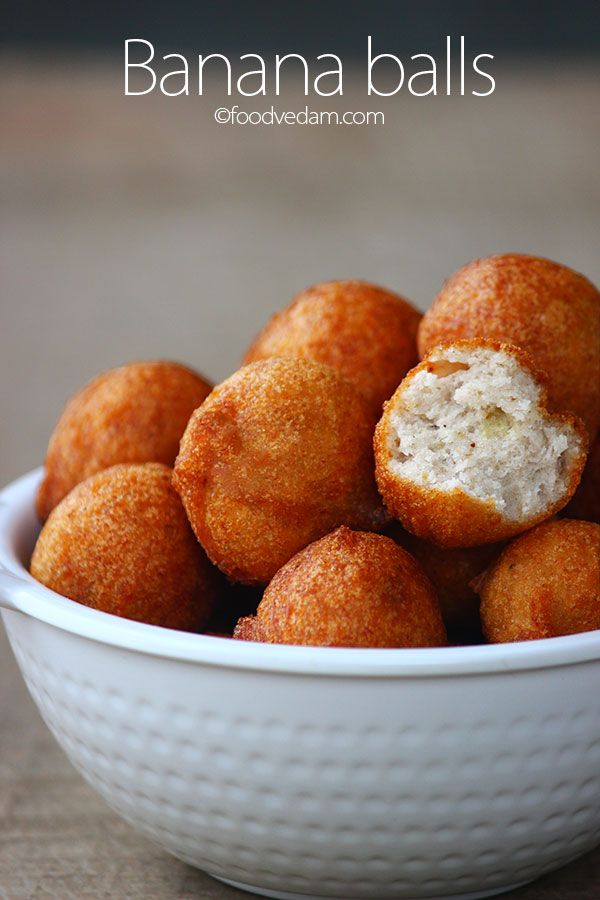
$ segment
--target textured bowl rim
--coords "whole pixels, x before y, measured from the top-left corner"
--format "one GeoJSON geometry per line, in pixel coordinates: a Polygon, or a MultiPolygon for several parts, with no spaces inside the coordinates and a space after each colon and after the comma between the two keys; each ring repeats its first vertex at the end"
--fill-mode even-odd
{"type": "Polygon", "coordinates": [[[32,578],[20,558],[31,538],[37,523],[33,501],[43,470],[36,469],[13,482],[0,492],[0,592],[12,614],[22,614],[67,632],[98,642],[148,655],[219,667],[268,671],[310,676],[428,677],[485,674],[507,674],[529,669],[542,669],[600,660],[600,630],[568,636],[519,643],[431,648],[389,649],[330,648],[260,644],[176,631],[129,620],[86,607],[46,588],[32,578]]]}

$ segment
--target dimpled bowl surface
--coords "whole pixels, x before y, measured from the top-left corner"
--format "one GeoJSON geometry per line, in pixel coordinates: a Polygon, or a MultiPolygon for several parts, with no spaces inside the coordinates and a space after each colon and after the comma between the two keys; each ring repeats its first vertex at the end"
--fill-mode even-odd
{"type": "Polygon", "coordinates": [[[519,645],[411,650],[350,650],[265,646],[173,632],[108,616],[62,598],[34,582],[23,567],[38,531],[32,503],[39,473],[31,473],[0,493],[0,603],[7,632],[22,673],[45,721],[78,770],[120,815],[176,856],[234,885],[273,897],[412,898],[492,895],[561,865],[600,842],[600,636],[598,632],[519,645]]]}

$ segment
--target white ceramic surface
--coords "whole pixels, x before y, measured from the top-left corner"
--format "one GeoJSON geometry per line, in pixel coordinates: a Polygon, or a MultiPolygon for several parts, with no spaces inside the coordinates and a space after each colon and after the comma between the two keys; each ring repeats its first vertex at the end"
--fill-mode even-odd
{"type": "Polygon", "coordinates": [[[44,719],[75,766],[118,813],[173,854],[223,880],[271,897],[413,898],[492,895],[561,865],[600,842],[600,632],[513,645],[415,650],[364,650],[268,646],[174,632],[109,616],[60,597],[33,581],[24,568],[38,529],[32,502],[40,473],[30,473],[0,493],[0,604],[5,625],[22,673],[44,719]]]}

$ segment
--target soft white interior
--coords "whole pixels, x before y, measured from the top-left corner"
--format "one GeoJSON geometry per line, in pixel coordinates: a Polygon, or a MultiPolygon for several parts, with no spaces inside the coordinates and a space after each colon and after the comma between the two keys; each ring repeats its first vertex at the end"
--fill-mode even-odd
{"type": "Polygon", "coordinates": [[[564,494],[573,462],[580,450],[580,438],[571,426],[544,418],[538,408],[540,389],[532,377],[511,354],[486,348],[469,349],[449,347],[439,350],[431,359],[433,371],[421,371],[411,381],[391,415],[390,446],[392,471],[419,484],[444,491],[459,488],[475,498],[494,501],[497,511],[510,520],[520,520],[537,515],[564,494]]]}

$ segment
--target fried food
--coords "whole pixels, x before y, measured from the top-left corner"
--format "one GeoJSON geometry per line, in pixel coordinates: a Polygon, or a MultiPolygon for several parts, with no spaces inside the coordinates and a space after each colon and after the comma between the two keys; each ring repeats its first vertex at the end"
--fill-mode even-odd
{"type": "Polygon", "coordinates": [[[285,309],[273,316],[247,351],[243,362],[248,363],[275,356],[303,357],[329,365],[355,384],[369,401],[379,417],[384,400],[389,398],[409,369],[417,363],[416,335],[421,314],[400,296],[382,288],[360,281],[333,281],[318,284],[299,293],[285,309]]]}
{"type": "Polygon", "coordinates": [[[590,449],[579,485],[572,499],[563,512],[570,518],[575,518],[600,523],[600,439],[598,437],[590,449]]]}
{"type": "Polygon", "coordinates": [[[442,549],[431,543],[416,537],[394,522],[385,532],[416,559],[433,585],[436,592],[445,624],[450,629],[466,629],[477,630],[479,626],[479,597],[471,585],[472,581],[486,569],[499,555],[504,545],[503,543],[488,544],[467,548],[442,549]]]}
{"type": "Polygon", "coordinates": [[[182,498],[193,529],[212,561],[233,580],[249,584],[266,584],[296,552],[342,523],[366,530],[383,526],[386,517],[374,482],[372,439],[375,421],[365,400],[353,386],[329,367],[304,359],[274,358],[245,366],[216,388],[193,415],[184,434],[175,467],[174,482],[182,498]]]}
{"type": "Polygon", "coordinates": [[[475,585],[481,596],[481,614],[483,629],[488,639],[493,642],[522,641],[571,634],[600,628],[600,524],[569,519],[560,519],[540,525],[512,542],[475,585]]]}
{"type": "Polygon", "coordinates": [[[568,502],[578,483],[587,453],[587,434],[583,423],[570,414],[550,414],[546,408],[546,397],[541,376],[535,372],[528,358],[521,349],[489,341],[471,340],[434,349],[405,378],[387,405],[375,432],[376,475],[379,487],[389,511],[413,534],[444,547],[469,547],[510,538],[551,516],[568,502]]]}
{"type": "Polygon", "coordinates": [[[171,483],[172,471],[161,463],[117,465],[99,472],[75,487],[52,511],[40,534],[31,559],[31,575],[47,587],[86,606],[126,618],[174,629],[199,630],[208,619],[220,579],[193,535],[180,500],[171,483]]]}
{"type": "Polygon", "coordinates": [[[279,570],[266,589],[255,616],[241,619],[234,633],[234,638],[273,643],[346,647],[422,647],[446,645],[446,635],[435,593],[431,584],[416,561],[390,538],[341,527],[302,550],[279,570]]]}
{"type": "Polygon", "coordinates": [[[45,462],[45,474],[37,498],[37,511],[43,522],[53,508],[74,486],[92,474],[119,463],[159,462],[172,466],[178,451],[179,442],[190,416],[210,392],[212,386],[193,371],[177,363],[157,361],[132,363],[110,370],[96,378],[70,400],[60,418],[51,437],[45,462]]]}
{"type": "Polygon", "coordinates": [[[592,441],[600,422],[600,293],[589,280],[563,265],[547,260],[519,254],[504,254],[476,260],[468,264],[447,280],[420,324],[418,339],[421,358],[437,344],[452,342],[462,338],[487,338],[518,345],[530,355],[536,367],[547,374],[549,401],[554,410],[572,412],[584,421],[592,441]]]}

